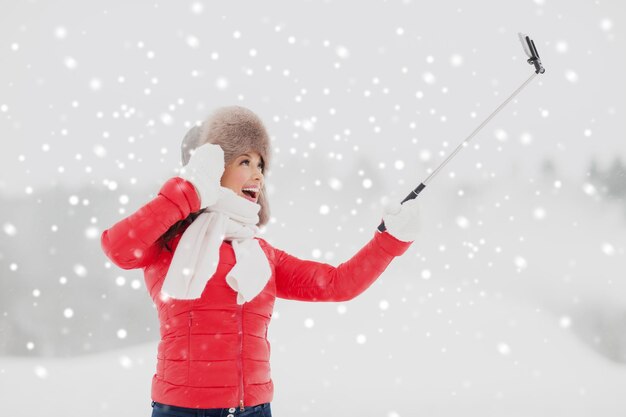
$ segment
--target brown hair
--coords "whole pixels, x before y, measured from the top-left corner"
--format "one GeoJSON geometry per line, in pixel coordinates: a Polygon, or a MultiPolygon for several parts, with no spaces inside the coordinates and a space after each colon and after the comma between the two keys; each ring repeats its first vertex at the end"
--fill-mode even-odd
{"type": "Polygon", "coordinates": [[[175,223],[161,236],[157,242],[160,247],[168,251],[168,252],[172,252],[172,248],[170,245],[171,241],[180,234],[182,234],[191,223],[201,214],[206,210],[203,209],[196,212],[190,213],[186,218],[175,223]]]}

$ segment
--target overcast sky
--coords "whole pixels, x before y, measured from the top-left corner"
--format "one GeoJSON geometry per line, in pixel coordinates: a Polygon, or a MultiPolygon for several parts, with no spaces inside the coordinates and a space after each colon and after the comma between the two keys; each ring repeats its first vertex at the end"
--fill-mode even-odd
{"type": "Polygon", "coordinates": [[[624,114],[626,97],[624,28],[625,4],[619,1],[514,0],[509,1],[297,1],[265,2],[136,2],[22,1],[4,2],[0,16],[0,134],[4,145],[0,157],[0,194],[31,194],[55,184],[106,184],[110,180],[141,185],[159,184],[179,166],[179,144],[189,126],[221,105],[241,104],[260,114],[274,139],[277,164],[312,154],[350,170],[356,157],[371,160],[373,166],[416,167],[417,180],[436,164],[532,73],[516,35],[520,31],[529,33],[535,40],[548,72],[534,80],[475,140],[478,146],[454,163],[461,175],[506,174],[513,166],[522,173],[533,173],[545,158],[552,158],[562,175],[582,179],[592,157],[608,165],[616,155],[626,155],[624,114]]]}

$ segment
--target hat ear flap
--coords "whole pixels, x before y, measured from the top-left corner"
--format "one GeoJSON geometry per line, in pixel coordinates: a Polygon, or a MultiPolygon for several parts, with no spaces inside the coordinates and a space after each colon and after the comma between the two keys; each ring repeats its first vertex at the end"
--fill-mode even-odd
{"type": "Polygon", "coordinates": [[[181,150],[181,160],[183,166],[187,165],[191,156],[191,152],[195,149],[200,146],[202,129],[198,126],[194,125],[186,134],[182,141],[181,150]]]}

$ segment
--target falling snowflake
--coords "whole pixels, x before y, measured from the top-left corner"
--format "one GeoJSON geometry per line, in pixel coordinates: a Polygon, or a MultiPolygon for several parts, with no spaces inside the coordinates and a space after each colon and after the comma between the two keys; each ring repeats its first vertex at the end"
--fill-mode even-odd
{"type": "Polygon", "coordinates": [[[505,142],[508,138],[508,135],[506,131],[502,129],[496,129],[494,133],[495,136],[497,140],[501,142],[505,142]]]}
{"type": "Polygon", "coordinates": [[[603,31],[607,32],[611,30],[613,26],[613,22],[610,19],[606,18],[604,19],[602,19],[600,23],[600,26],[603,31]]]}
{"type": "Polygon", "coordinates": [[[329,180],[329,184],[330,188],[336,191],[338,191],[342,189],[342,181],[336,178],[330,178],[329,180]]]}
{"type": "Polygon", "coordinates": [[[348,58],[350,54],[348,50],[345,46],[337,46],[337,48],[335,50],[336,55],[343,59],[347,59],[348,58]]]}
{"type": "Polygon", "coordinates": [[[432,84],[435,83],[436,79],[434,75],[430,72],[424,72],[422,76],[423,81],[428,84],[432,84]]]}
{"type": "Polygon", "coordinates": [[[514,260],[514,262],[515,266],[519,269],[517,270],[520,271],[527,268],[528,265],[526,259],[521,256],[516,256],[514,260]]]}
{"type": "Polygon", "coordinates": [[[602,246],[602,251],[605,255],[609,256],[613,256],[615,253],[615,249],[613,245],[609,243],[603,243],[602,246]]]}
{"type": "Polygon", "coordinates": [[[198,15],[202,13],[204,9],[204,6],[202,2],[196,1],[198,2],[194,2],[191,6],[191,10],[194,14],[198,15]]]}
{"type": "Polygon", "coordinates": [[[92,91],[98,91],[102,89],[102,82],[101,80],[97,78],[94,78],[90,80],[89,86],[92,91]]]}
{"type": "Polygon", "coordinates": [[[85,237],[89,239],[98,239],[100,236],[100,231],[97,227],[91,226],[92,227],[88,227],[85,231],[85,237]]]}
{"type": "Polygon", "coordinates": [[[537,220],[543,220],[546,216],[546,210],[542,207],[538,207],[533,210],[533,217],[537,220]]]}
{"type": "Polygon", "coordinates": [[[84,277],[87,275],[87,271],[86,267],[80,264],[76,264],[73,269],[75,274],[79,276],[80,277],[84,277]]]}
{"type": "Polygon", "coordinates": [[[9,236],[15,236],[17,233],[17,229],[13,224],[9,223],[5,223],[3,226],[3,229],[5,233],[9,236]]]}
{"type": "Polygon", "coordinates": [[[174,120],[172,116],[168,113],[163,113],[162,115],[161,113],[160,119],[163,124],[167,126],[171,126],[173,124],[174,120]]]}
{"type": "Polygon", "coordinates": [[[101,158],[104,158],[107,154],[106,148],[102,145],[98,144],[93,146],[93,152],[97,157],[101,158]]]}
{"type": "Polygon", "coordinates": [[[192,35],[188,35],[186,38],[186,41],[187,45],[193,49],[197,49],[199,46],[199,39],[196,37],[192,35]]]}
{"type": "Polygon", "coordinates": [[[500,343],[497,345],[497,349],[500,354],[504,356],[508,356],[511,352],[511,350],[508,344],[504,343],[500,343]]]}
{"type": "Polygon", "coordinates": [[[578,76],[576,72],[572,70],[567,70],[565,73],[565,77],[569,82],[574,83],[578,82],[578,76]]]}
{"type": "Polygon", "coordinates": [[[596,194],[596,190],[595,186],[589,183],[585,183],[583,186],[583,190],[585,193],[586,194],[591,196],[596,194]]]}
{"type": "Polygon", "coordinates": [[[218,90],[225,90],[228,88],[229,84],[228,80],[226,78],[222,77],[221,77],[216,80],[215,85],[218,90]]]}
{"type": "Polygon", "coordinates": [[[46,368],[42,366],[36,366],[34,370],[35,375],[39,378],[42,379],[43,379],[47,378],[49,374],[46,368]]]}
{"type": "Polygon", "coordinates": [[[521,144],[527,146],[533,143],[533,138],[531,134],[527,132],[525,132],[520,135],[520,140],[521,144]]]}
{"type": "Polygon", "coordinates": [[[456,219],[456,223],[458,227],[462,229],[466,229],[469,228],[470,224],[469,220],[466,217],[462,216],[458,216],[456,219]]]}
{"type": "Polygon", "coordinates": [[[463,57],[459,54],[453,54],[450,58],[450,64],[454,67],[460,67],[463,63],[463,57]]]}
{"type": "Polygon", "coordinates": [[[568,43],[564,41],[558,41],[555,46],[558,53],[563,53],[567,52],[568,48],[568,43]]]}
{"type": "Polygon", "coordinates": [[[64,27],[60,26],[56,28],[55,27],[54,34],[57,39],[65,39],[67,36],[67,29],[64,27]]]}
{"type": "Polygon", "coordinates": [[[70,57],[66,57],[64,60],[64,62],[65,66],[69,69],[75,69],[77,66],[77,62],[74,58],[70,57]]]}
{"type": "Polygon", "coordinates": [[[123,368],[128,369],[132,367],[133,363],[131,359],[127,356],[122,356],[119,358],[119,362],[120,364],[123,368]]]}

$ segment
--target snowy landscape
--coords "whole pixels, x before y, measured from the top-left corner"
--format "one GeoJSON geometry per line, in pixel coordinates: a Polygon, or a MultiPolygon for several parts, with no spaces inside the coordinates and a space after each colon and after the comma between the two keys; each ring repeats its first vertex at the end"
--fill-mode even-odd
{"type": "Polygon", "coordinates": [[[0,154],[0,384],[3,416],[148,416],[159,334],[157,317],[139,271],[124,271],[112,265],[99,248],[102,231],[148,202],[180,167],[180,142],[186,131],[218,106],[237,104],[251,108],[263,118],[274,143],[274,158],[266,180],[273,217],[261,235],[273,245],[296,256],[336,265],[348,259],[373,236],[387,202],[400,200],[441,162],[478,124],[533,73],[516,35],[520,30],[533,36],[547,72],[534,80],[420,194],[421,236],[361,297],[344,303],[300,303],[278,299],[270,330],[275,416],[349,415],[390,417],[435,416],[625,416],[626,408],[626,158],[624,25],[626,6],[618,1],[574,2],[543,0],[422,3],[410,0],[354,2],[312,1],[243,2],[133,3],[44,2],[31,0],[4,4],[1,20],[0,127],[5,151],[0,154]]]}

